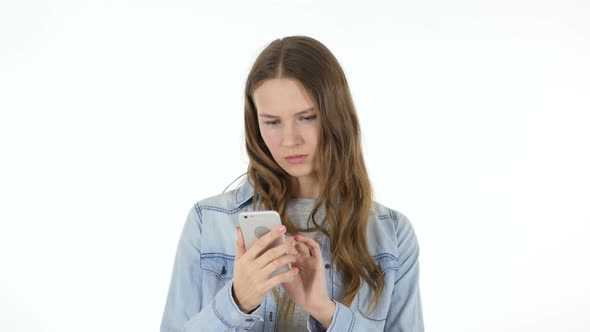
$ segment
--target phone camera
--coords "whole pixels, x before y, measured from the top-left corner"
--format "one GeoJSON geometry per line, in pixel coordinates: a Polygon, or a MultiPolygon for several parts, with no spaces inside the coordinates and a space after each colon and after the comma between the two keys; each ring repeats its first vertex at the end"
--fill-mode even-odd
{"type": "Polygon", "coordinates": [[[243,217],[246,219],[249,217],[247,215],[243,217]]]}

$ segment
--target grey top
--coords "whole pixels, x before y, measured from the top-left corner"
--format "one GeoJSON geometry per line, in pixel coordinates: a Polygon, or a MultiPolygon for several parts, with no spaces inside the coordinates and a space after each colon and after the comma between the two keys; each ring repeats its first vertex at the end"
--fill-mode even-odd
{"type": "MultiPolygon", "coordinates": [[[[287,202],[286,211],[293,224],[299,229],[314,228],[313,222],[310,222],[308,227],[307,221],[317,200],[312,198],[292,198],[287,202]]],[[[283,321],[284,317],[277,315],[277,331],[282,332],[290,332],[307,331],[307,322],[309,314],[303,310],[296,304],[295,305],[291,323],[287,325],[286,330],[283,326],[283,321]]],[[[312,238],[321,245],[325,235],[319,231],[317,232],[300,232],[301,235],[312,238]]],[[[325,222],[325,208],[321,207],[316,214],[316,222],[321,225],[325,222]]],[[[282,287],[278,287],[279,295],[285,300],[289,299],[282,287]]],[[[294,234],[287,233],[288,237],[294,234]]]]}

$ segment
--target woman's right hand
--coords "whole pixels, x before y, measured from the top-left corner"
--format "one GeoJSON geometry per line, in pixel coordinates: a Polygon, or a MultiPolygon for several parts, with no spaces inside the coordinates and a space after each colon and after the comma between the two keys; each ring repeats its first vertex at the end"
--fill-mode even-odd
{"type": "Polygon", "coordinates": [[[298,268],[293,268],[288,271],[272,277],[272,273],[276,270],[289,263],[295,262],[296,258],[291,253],[295,252],[295,242],[293,238],[289,238],[282,244],[264,252],[269,245],[282,236],[286,231],[285,225],[274,229],[258,239],[249,250],[246,251],[240,226],[237,230],[236,253],[234,264],[234,269],[232,294],[236,303],[242,312],[249,313],[253,311],[259,306],[266,296],[267,292],[279,284],[291,280],[298,274],[298,268]]]}

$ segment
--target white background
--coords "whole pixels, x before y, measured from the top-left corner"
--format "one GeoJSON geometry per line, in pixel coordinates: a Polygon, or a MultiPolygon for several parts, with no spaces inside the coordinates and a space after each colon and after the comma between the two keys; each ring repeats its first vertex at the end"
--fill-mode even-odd
{"type": "Polygon", "coordinates": [[[275,38],[297,34],[313,36],[331,49],[345,70],[361,122],[366,161],[378,201],[408,216],[415,228],[420,245],[421,286],[425,324],[428,331],[588,331],[590,327],[589,211],[590,193],[590,4],[586,1],[371,1],[348,3],[341,1],[243,1],[210,3],[190,1],[1,1],[0,15],[0,331],[158,331],[178,240],[187,212],[196,201],[217,194],[247,169],[243,124],[243,88],[249,69],[259,52],[275,38]]]}

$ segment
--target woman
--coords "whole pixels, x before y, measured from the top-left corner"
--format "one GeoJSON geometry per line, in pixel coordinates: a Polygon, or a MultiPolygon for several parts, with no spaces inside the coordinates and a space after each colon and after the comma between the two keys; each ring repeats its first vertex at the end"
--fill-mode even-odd
{"type": "Polygon", "coordinates": [[[372,200],[372,192],[362,155],[358,120],[344,73],[334,56],[323,44],[309,37],[295,36],[276,40],[265,48],[254,63],[246,83],[245,96],[246,146],[250,161],[246,181],[235,190],[202,200],[191,208],[178,245],[161,331],[423,331],[423,325],[418,276],[418,245],[412,226],[405,216],[372,200]],[[259,239],[252,248],[246,251],[238,222],[238,213],[252,210],[277,210],[284,224],[259,239]],[[291,235],[285,243],[275,249],[264,251],[268,245],[285,233],[291,235]],[[288,263],[293,264],[291,270],[273,277],[271,273],[288,263]]]}

